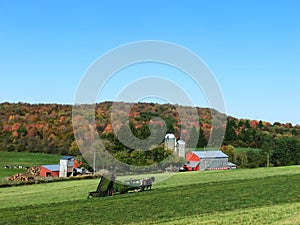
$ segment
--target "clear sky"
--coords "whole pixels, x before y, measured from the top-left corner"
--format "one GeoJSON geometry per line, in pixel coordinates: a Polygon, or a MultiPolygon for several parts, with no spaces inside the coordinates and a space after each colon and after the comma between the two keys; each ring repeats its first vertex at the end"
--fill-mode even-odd
{"type": "MultiPolygon", "coordinates": [[[[81,78],[92,63],[107,51],[129,42],[145,40],[160,40],[172,42],[188,48],[199,56],[207,64],[214,74],[223,94],[226,107],[226,114],[240,118],[256,119],[272,122],[289,122],[300,125],[300,106],[298,98],[300,94],[300,1],[273,1],[220,1],[209,0],[179,1],[160,1],[156,0],[142,1],[57,1],[27,1],[1,0],[0,5],[0,71],[1,85],[0,102],[59,103],[72,104],[81,78]]],[[[174,81],[174,71],[153,66],[153,72],[147,64],[143,69],[131,68],[112,79],[98,100],[114,100],[117,93],[123,89],[126,84],[141,76],[158,75],[174,81]],[[141,75],[135,71],[141,71],[141,75]]],[[[178,80],[186,88],[197,106],[208,106],[202,94],[185,78],[178,80]]]]}

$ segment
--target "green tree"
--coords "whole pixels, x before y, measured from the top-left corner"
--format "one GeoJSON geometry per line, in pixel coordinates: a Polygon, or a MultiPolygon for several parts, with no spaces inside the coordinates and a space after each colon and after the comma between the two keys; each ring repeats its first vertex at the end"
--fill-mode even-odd
{"type": "Polygon", "coordinates": [[[167,120],[166,125],[167,131],[165,132],[170,133],[172,133],[172,135],[175,131],[173,124],[171,121],[167,120]]]}
{"type": "Polygon", "coordinates": [[[258,129],[260,129],[264,127],[262,121],[260,120],[257,126],[258,129]]]}
{"type": "Polygon", "coordinates": [[[193,127],[190,131],[190,135],[186,141],[186,146],[189,148],[196,148],[198,143],[199,133],[199,131],[198,133],[195,127],[193,127]]]}
{"type": "Polygon", "coordinates": [[[200,128],[199,131],[199,136],[197,146],[197,148],[205,148],[203,147],[207,146],[208,142],[204,136],[204,133],[202,128],[200,128]]]}
{"type": "Polygon", "coordinates": [[[248,167],[248,164],[247,151],[239,151],[238,153],[237,151],[236,158],[236,164],[240,167],[244,168],[248,167]]]}
{"type": "Polygon", "coordinates": [[[147,165],[147,161],[145,156],[144,151],[140,150],[135,150],[131,152],[130,157],[131,161],[131,165],[139,166],[143,166],[147,165]]]}
{"type": "Polygon", "coordinates": [[[294,137],[281,137],[276,140],[275,145],[275,149],[272,155],[271,159],[272,163],[276,166],[283,166],[297,164],[300,162],[300,143],[298,138],[294,137]]]}
{"type": "Polygon", "coordinates": [[[251,128],[250,124],[250,120],[246,120],[245,123],[245,127],[247,128],[251,128]]]}
{"type": "Polygon", "coordinates": [[[236,152],[234,146],[230,145],[226,146],[222,146],[221,148],[221,151],[227,155],[228,155],[228,160],[229,162],[233,162],[236,163],[236,152]]]}
{"type": "Polygon", "coordinates": [[[260,158],[261,160],[259,152],[260,151],[250,150],[248,151],[247,152],[247,157],[248,163],[247,167],[251,168],[255,168],[259,167],[260,163],[260,158]]]}
{"type": "Polygon", "coordinates": [[[262,141],[261,150],[262,148],[261,155],[261,166],[265,166],[269,167],[271,165],[270,162],[270,158],[274,149],[275,149],[275,145],[274,138],[268,133],[262,133],[261,138],[262,136],[262,141]]]}
{"type": "Polygon", "coordinates": [[[236,142],[237,138],[237,137],[234,127],[228,124],[227,125],[225,132],[224,141],[223,143],[224,145],[233,144],[236,142]]]}

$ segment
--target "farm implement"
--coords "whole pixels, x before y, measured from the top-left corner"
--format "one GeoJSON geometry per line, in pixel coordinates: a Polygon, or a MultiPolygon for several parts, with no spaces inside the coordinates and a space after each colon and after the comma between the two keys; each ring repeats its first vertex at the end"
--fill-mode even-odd
{"type": "Polygon", "coordinates": [[[154,183],[155,179],[154,177],[149,178],[137,179],[132,179],[128,180],[123,183],[117,182],[115,180],[115,176],[116,175],[112,174],[110,179],[106,176],[101,176],[100,179],[97,189],[93,192],[89,192],[88,198],[91,197],[100,197],[111,196],[115,194],[122,194],[130,192],[128,191],[133,191],[137,192],[140,191],[151,190],[152,184],[154,183]]]}

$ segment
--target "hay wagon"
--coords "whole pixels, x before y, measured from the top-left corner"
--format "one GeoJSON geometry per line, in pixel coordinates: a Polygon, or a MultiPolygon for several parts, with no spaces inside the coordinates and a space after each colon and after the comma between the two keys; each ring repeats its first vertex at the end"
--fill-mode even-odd
{"type": "Polygon", "coordinates": [[[154,177],[149,178],[137,179],[133,179],[127,180],[123,183],[121,183],[115,182],[115,178],[114,174],[112,174],[110,179],[105,176],[101,176],[97,189],[93,192],[89,192],[88,198],[91,197],[100,197],[111,196],[115,194],[122,194],[127,193],[130,191],[138,191],[151,190],[152,184],[154,183],[155,179],[154,177]]]}
{"type": "Polygon", "coordinates": [[[128,191],[132,191],[130,190],[138,191],[151,190],[152,186],[153,182],[154,184],[155,178],[153,177],[149,178],[137,179],[133,179],[127,180],[123,183],[128,187],[127,190],[128,191]]]}

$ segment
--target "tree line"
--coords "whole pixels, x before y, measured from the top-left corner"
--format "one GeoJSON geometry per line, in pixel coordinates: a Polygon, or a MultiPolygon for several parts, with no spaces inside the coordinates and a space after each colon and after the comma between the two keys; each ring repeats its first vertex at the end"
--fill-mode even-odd
{"type": "MultiPolygon", "coordinates": [[[[284,124],[277,122],[272,124],[268,122],[227,117],[227,124],[216,123],[217,127],[211,127],[212,110],[205,108],[197,108],[199,116],[199,131],[195,127],[194,123],[187,121],[181,121],[174,105],[166,104],[142,103],[133,104],[122,103],[119,112],[120,121],[126,120],[125,108],[132,107],[129,116],[129,125],[130,131],[137,139],[145,140],[145,146],[129,147],[117,140],[118,136],[113,129],[110,115],[112,108],[113,102],[105,102],[96,105],[95,110],[96,129],[100,137],[105,141],[107,149],[122,161],[136,165],[150,165],[171,157],[171,153],[163,149],[163,139],[158,146],[151,151],[144,151],[152,145],[151,139],[146,139],[150,136],[149,120],[158,117],[162,118],[165,124],[158,120],[152,125],[156,127],[153,131],[161,131],[165,126],[165,132],[174,134],[178,139],[183,133],[187,148],[206,148],[212,129],[218,129],[226,126],[223,146],[233,146],[237,149],[244,148],[250,148],[256,150],[242,151],[237,151],[231,156],[231,161],[242,167],[275,166],[279,166],[299,164],[300,146],[300,125],[284,124]]],[[[72,122],[72,105],[49,104],[6,103],[0,103],[0,151],[16,151],[37,152],[66,155],[76,155],[80,154],[77,143],[74,137],[72,122]]],[[[129,143],[135,143],[125,134],[128,130],[119,134],[129,143]]],[[[221,121],[224,115],[220,113],[216,115],[221,121]]],[[[187,116],[191,107],[186,107],[187,116]]],[[[120,130],[124,129],[120,126],[120,130]]]]}

